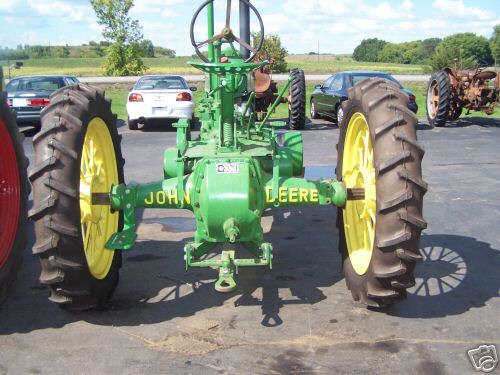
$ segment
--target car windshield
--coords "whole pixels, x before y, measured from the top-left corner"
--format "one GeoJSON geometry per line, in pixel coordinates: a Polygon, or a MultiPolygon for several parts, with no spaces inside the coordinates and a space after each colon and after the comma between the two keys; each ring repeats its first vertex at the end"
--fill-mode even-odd
{"type": "Polygon", "coordinates": [[[14,79],[9,82],[6,87],[6,92],[27,91],[55,91],[61,87],[61,80],[56,77],[28,77],[26,78],[20,78],[14,79]]]}
{"type": "Polygon", "coordinates": [[[187,85],[183,79],[179,77],[147,77],[139,80],[134,88],[137,90],[142,90],[175,89],[187,89],[187,85]]]}
{"type": "Polygon", "coordinates": [[[400,84],[395,78],[388,74],[382,73],[356,73],[358,74],[353,74],[351,75],[352,85],[354,85],[359,82],[365,79],[369,78],[378,77],[386,79],[394,82],[401,86],[400,84]]]}

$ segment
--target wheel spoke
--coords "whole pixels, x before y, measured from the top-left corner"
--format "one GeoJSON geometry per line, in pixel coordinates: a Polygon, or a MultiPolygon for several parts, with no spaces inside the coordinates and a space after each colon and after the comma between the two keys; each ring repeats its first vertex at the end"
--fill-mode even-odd
{"type": "Polygon", "coordinates": [[[82,201],[90,202],[91,193],[90,186],[91,185],[85,184],[84,185],[80,185],[80,200],[82,201]]]}
{"type": "Polygon", "coordinates": [[[200,43],[196,46],[198,49],[206,45],[214,42],[223,38],[224,38],[224,36],[223,34],[219,34],[205,41],[200,43]]]}
{"type": "Polygon", "coordinates": [[[91,232],[91,223],[84,225],[85,229],[84,234],[84,249],[87,251],[91,251],[90,248],[89,244],[91,232]]]}
{"type": "Polygon", "coordinates": [[[80,212],[81,222],[83,223],[87,223],[91,221],[92,219],[92,213],[91,215],[92,209],[89,201],[80,199],[80,212]]]}
{"type": "Polygon", "coordinates": [[[372,160],[372,154],[370,145],[370,141],[369,137],[370,137],[369,133],[367,131],[366,135],[363,140],[364,140],[364,149],[365,155],[364,166],[366,171],[371,171],[371,167],[374,165],[370,165],[370,161],[372,160]]]}
{"type": "Polygon", "coordinates": [[[363,164],[364,162],[364,153],[362,148],[361,147],[358,149],[359,159],[359,168],[362,172],[363,169],[365,169],[363,164]]]}
{"type": "Polygon", "coordinates": [[[368,226],[367,224],[368,229],[369,239],[369,244],[370,244],[372,239],[374,236],[374,226],[372,221],[368,221],[368,226]]]}
{"type": "Polygon", "coordinates": [[[82,152],[82,168],[85,175],[88,175],[89,171],[89,157],[88,148],[84,146],[82,152]]]}
{"type": "Polygon", "coordinates": [[[103,161],[98,159],[98,160],[95,161],[95,173],[94,177],[101,183],[105,182],[105,170],[103,167],[104,162],[103,161]]]}
{"type": "Polygon", "coordinates": [[[243,40],[235,36],[234,35],[234,39],[241,45],[250,51],[255,54],[257,51],[253,47],[243,40]]]}

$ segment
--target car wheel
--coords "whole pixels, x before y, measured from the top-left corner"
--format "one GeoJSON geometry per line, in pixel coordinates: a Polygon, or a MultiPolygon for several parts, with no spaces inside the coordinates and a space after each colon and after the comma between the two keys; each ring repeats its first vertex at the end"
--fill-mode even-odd
{"type": "Polygon", "coordinates": [[[341,104],[339,104],[336,111],[337,119],[337,124],[339,124],[340,125],[342,121],[344,116],[344,112],[341,104]]]}
{"type": "Polygon", "coordinates": [[[138,121],[136,120],[132,120],[128,119],[128,128],[131,130],[137,130],[138,128],[138,121]]]}
{"type": "Polygon", "coordinates": [[[316,106],[315,101],[316,100],[312,99],[310,105],[310,113],[311,119],[319,119],[320,117],[317,112],[316,110],[316,106]]]}

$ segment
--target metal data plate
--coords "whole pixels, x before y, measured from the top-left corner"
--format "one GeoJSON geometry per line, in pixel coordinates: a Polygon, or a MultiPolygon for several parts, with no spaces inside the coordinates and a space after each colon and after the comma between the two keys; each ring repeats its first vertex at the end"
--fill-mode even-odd
{"type": "Polygon", "coordinates": [[[239,172],[239,163],[238,163],[232,162],[234,163],[217,163],[216,165],[216,169],[217,173],[226,174],[238,174],[239,172]]]}

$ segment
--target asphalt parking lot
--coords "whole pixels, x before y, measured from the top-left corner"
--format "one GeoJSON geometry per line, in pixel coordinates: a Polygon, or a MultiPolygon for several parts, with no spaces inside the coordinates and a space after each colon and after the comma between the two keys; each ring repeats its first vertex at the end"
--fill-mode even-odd
{"type": "MultiPolygon", "coordinates": [[[[0,374],[353,374],[475,374],[466,351],[482,344],[494,344],[500,351],[500,297],[500,203],[497,195],[500,190],[500,119],[469,118],[458,121],[445,128],[431,128],[420,122],[418,136],[427,150],[422,172],[430,187],[424,203],[424,215],[429,224],[421,240],[421,252],[425,259],[416,270],[417,282],[406,301],[385,311],[370,310],[352,301],[343,279],[337,250],[336,209],[332,207],[314,207],[268,211],[263,220],[267,240],[274,244],[274,269],[240,269],[238,277],[239,288],[231,294],[218,294],[213,287],[218,271],[206,269],[183,270],[183,243],[193,235],[194,221],[187,211],[147,210],[139,213],[142,218],[137,246],[125,255],[119,287],[105,311],[66,313],[47,300],[48,291],[38,283],[39,264],[27,248],[22,270],[8,299],[0,308],[0,374]]],[[[175,144],[175,133],[158,128],[132,132],[122,125],[126,180],[142,182],[162,179],[162,150],[175,144]]],[[[309,177],[331,177],[336,160],[336,145],[339,132],[337,126],[318,121],[303,132],[306,172],[309,177]]],[[[28,158],[34,159],[29,136],[24,142],[28,158]]],[[[30,245],[34,241],[31,228],[30,245]]]]}

